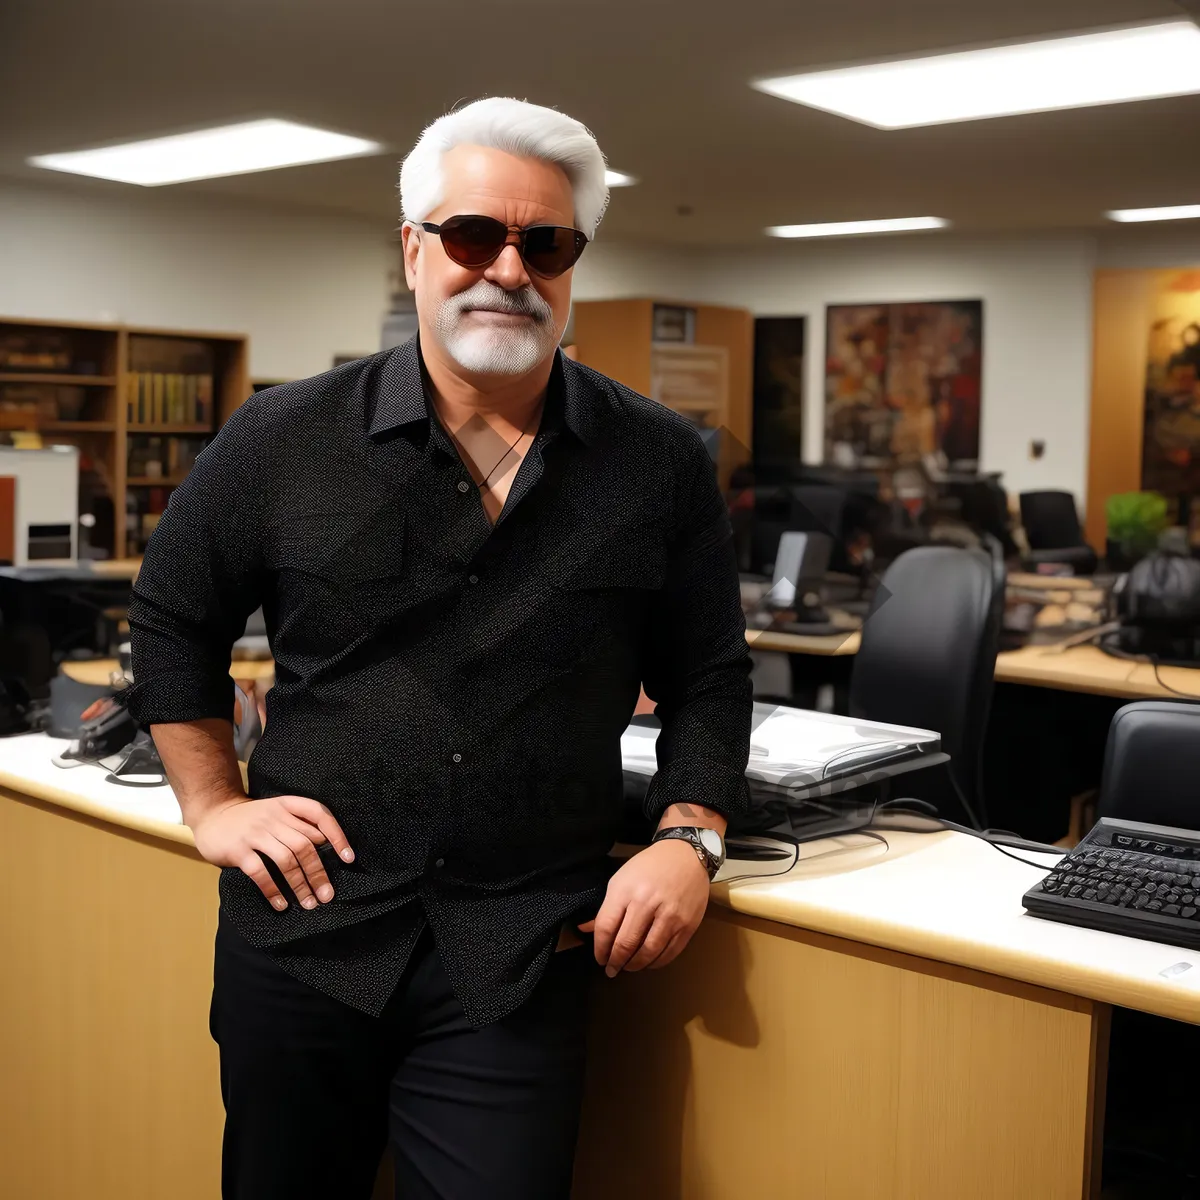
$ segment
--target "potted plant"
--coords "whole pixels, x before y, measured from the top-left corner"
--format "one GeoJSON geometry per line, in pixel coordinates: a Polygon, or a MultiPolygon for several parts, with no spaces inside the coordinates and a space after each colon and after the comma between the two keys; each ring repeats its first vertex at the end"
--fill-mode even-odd
{"type": "Polygon", "coordinates": [[[1155,547],[1160,533],[1169,526],[1167,499],[1157,492],[1130,492],[1109,496],[1106,505],[1107,537],[1106,559],[1111,570],[1126,571],[1155,547]]]}

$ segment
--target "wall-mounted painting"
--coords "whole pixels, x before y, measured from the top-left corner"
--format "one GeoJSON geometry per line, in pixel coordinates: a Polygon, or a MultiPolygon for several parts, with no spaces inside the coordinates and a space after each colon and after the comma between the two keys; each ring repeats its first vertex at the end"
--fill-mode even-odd
{"type": "Polygon", "coordinates": [[[979,454],[983,317],[982,300],[827,306],[826,317],[826,360],[825,461],[845,467],[879,467],[920,460],[930,455],[966,470],[976,467],[979,454]]]}
{"type": "Polygon", "coordinates": [[[1152,301],[1146,375],[1142,481],[1142,489],[1159,491],[1175,502],[1182,496],[1200,496],[1200,269],[1156,272],[1157,289],[1152,301]]]}

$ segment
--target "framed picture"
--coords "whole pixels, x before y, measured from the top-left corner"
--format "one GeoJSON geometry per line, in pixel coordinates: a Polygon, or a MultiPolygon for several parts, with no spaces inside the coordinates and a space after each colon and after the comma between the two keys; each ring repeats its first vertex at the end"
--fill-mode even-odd
{"type": "Polygon", "coordinates": [[[974,469],[978,464],[981,405],[983,306],[981,300],[827,306],[826,317],[825,421],[825,461],[847,467],[875,467],[923,460],[931,455],[964,469],[974,469]]]}
{"type": "Polygon", "coordinates": [[[693,344],[695,339],[695,310],[686,307],[655,304],[653,308],[652,329],[652,342],[693,344]]]}
{"type": "Polygon", "coordinates": [[[1142,488],[1163,493],[1177,509],[1179,500],[1200,495],[1200,269],[1156,271],[1153,276],[1153,300],[1149,315],[1145,383],[1142,488]]]}

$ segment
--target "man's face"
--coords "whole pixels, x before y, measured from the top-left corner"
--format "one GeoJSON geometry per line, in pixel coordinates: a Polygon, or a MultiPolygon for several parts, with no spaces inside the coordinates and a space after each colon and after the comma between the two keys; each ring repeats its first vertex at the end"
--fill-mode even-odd
{"type": "MultiPolygon", "coordinates": [[[[407,283],[415,293],[423,346],[454,361],[463,371],[483,376],[517,376],[528,373],[550,356],[557,346],[569,316],[572,269],[549,281],[528,271],[515,245],[506,245],[494,262],[482,270],[462,267],[447,255],[438,236],[405,225],[402,233],[407,283]]],[[[491,216],[508,226],[550,225],[575,226],[572,186],[560,167],[480,146],[459,146],[443,155],[444,200],[425,220],[438,224],[455,215],[491,216]]]]}

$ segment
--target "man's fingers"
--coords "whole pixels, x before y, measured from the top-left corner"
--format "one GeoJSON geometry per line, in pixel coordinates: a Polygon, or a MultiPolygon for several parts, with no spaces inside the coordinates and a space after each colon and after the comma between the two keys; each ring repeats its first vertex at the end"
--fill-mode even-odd
{"type": "Polygon", "coordinates": [[[651,965],[665,950],[672,938],[672,927],[660,911],[641,943],[639,947],[624,967],[629,972],[641,970],[651,965]]]}
{"type": "Polygon", "coordinates": [[[593,920],[577,925],[577,929],[581,932],[593,932],[596,922],[594,918],[593,920]]]}
{"type": "Polygon", "coordinates": [[[621,971],[641,947],[652,925],[654,918],[654,912],[651,908],[631,905],[626,910],[619,929],[612,943],[612,948],[607,960],[606,974],[611,978],[621,971]]]}
{"type": "Polygon", "coordinates": [[[607,964],[617,932],[620,928],[625,912],[625,903],[606,897],[604,902],[595,919],[591,922],[594,932],[594,957],[598,964],[603,966],[607,964]]]}
{"type": "Polygon", "coordinates": [[[648,964],[648,969],[658,969],[667,965],[677,957],[683,951],[690,940],[690,936],[685,930],[681,930],[672,937],[663,951],[654,961],[648,964]]]}
{"type": "MultiPolygon", "coordinates": [[[[304,874],[316,900],[323,903],[333,898],[333,889],[313,841],[303,833],[286,824],[277,829],[275,836],[291,851],[304,874]]],[[[301,900],[305,908],[315,907],[315,902],[311,904],[301,900]]]]}
{"type": "Polygon", "coordinates": [[[329,809],[317,801],[308,798],[296,796],[279,797],[284,807],[293,814],[318,827],[335,850],[344,861],[353,861],[354,853],[341,827],[329,809]]]}
{"type": "Polygon", "coordinates": [[[279,868],[286,882],[302,907],[307,909],[316,907],[317,901],[310,888],[306,877],[294,853],[287,845],[272,834],[267,834],[261,838],[256,848],[269,857],[279,868]]]}
{"type": "Polygon", "coordinates": [[[240,870],[252,880],[275,909],[281,911],[287,908],[287,902],[277,886],[258,853],[251,850],[239,865],[240,870]]]}

